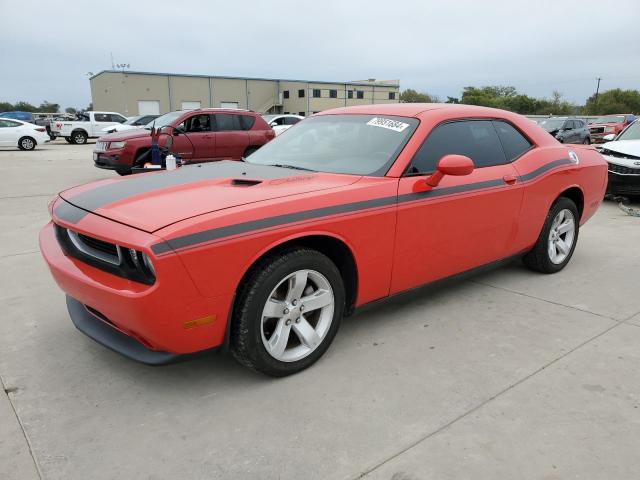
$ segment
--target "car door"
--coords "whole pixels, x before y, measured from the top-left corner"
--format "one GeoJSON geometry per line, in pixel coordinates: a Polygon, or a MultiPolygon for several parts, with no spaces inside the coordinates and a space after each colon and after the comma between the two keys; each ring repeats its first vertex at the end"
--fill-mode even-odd
{"type": "Polygon", "coordinates": [[[4,120],[0,120],[0,146],[16,146],[19,139],[19,129],[22,124],[10,120],[6,120],[2,119],[4,120]]]}
{"type": "Polygon", "coordinates": [[[215,158],[215,136],[212,130],[212,120],[211,115],[202,113],[192,114],[182,122],[174,132],[172,151],[179,154],[182,159],[187,162],[205,160],[209,160],[215,158]]]}
{"type": "Polygon", "coordinates": [[[247,131],[243,130],[239,115],[227,113],[218,113],[214,115],[215,119],[215,158],[220,159],[233,159],[237,160],[241,159],[245,151],[249,145],[249,135],[247,131]]]}
{"type": "Polygon", "coordinates": [[[517,179],[517,172],[505,154],[493,120],[462,119],[443,123],[434,128],[417,151],[405,175],[399,180],[396,236],[391,294],[476,267],[513,254],[511,243],[517,231],[518,217],[523,191],[517,179]],[[438,161],[446,154],[458,154],[468,156],[474,163],[474,172],[465,176],[445,176],[437,187],[426,191],[420,191],[425,181],[435,169],[438,161]]]}

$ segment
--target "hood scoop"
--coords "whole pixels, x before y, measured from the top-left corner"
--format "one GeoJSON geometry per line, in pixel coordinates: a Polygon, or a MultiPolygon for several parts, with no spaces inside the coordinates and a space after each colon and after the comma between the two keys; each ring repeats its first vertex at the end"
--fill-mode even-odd
{"type": "Polygon", "coordinates": [[[262,183],[262,180],[242,179],[234,179],[231,181],[231,185],[235,186],[244,187],[248,187],[256,185],[262,183]]]}

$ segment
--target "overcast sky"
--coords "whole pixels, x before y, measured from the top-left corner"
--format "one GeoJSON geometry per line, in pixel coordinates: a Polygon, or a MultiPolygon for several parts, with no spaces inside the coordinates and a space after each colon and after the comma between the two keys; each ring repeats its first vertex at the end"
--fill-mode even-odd
{"type": "Polygon", "coordinates": [[[199,74],[342,81],[372,78],[401,80],[401,89],[410,88],[438,95],[460,97],[463,86],[510,85],[532,96],[551,96],[553,90],[560,90],[566,99],[581,104],[595,91],[596,77],[602,77],[601,91],[617,87],[640,89],[640,0],[594,1],[590,0],[518,1],[400,1],[302,0],[152,1],[93,0],[52,2],[25,0],[0,0],[0,100],[13,102],[23,100],[38,104],[45,99],[66,106],[85,107],[91,99],[87,73],[111,68],[110,51],[117,63],[130,63],[131,70],[199,74]]]}

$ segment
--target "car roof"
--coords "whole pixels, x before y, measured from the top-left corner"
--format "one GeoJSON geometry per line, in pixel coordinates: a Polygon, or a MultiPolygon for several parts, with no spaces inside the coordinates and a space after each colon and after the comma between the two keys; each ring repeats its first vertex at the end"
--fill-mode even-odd
{"type": "Polygon", "coordinates": [[[4,117],[0,116],[0,120],[7,120],[16,122],[27,125],[30,122],[25,122],[25,121],[13,118],[4,117]]]}
{"type": "Polygon", "coordinates": [[[385,115],[412,117],[419,118],[436,111],[451,113],[457,116],[465,117],[482,116],[482,117],[493,116],[504,118],[511,115],[518,115],[503,110],[480,106],[459,104],[431,103],[396,103],[394,104],[377,104],[342,107],[323,111],[315,115],[356,114],[385,115]]]}

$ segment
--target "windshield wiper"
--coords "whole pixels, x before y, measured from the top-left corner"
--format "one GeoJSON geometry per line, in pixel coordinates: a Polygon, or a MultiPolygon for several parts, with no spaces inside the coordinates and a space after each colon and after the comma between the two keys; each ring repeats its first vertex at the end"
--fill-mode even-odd
{"type": "Polygon", "coordinates": [[[309,168],[307,168],[293,165],[285,164],[270,164],[266,166],[272,166],[276,167],[293,169],[316,172],[314,171],[317,171],[309,168]]]}

